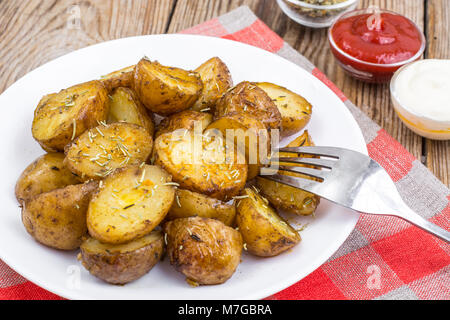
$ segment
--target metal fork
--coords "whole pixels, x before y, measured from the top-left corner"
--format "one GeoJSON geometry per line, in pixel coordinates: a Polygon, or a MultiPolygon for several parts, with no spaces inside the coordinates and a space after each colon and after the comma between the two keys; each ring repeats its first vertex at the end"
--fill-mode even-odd
{"type": "Polygon", "coordinates": [[[450,243],[450,233],[421,217],[406,205],[399,194],[395,185],[386,171],[377,163],[364,154],[347,149],[332,147],[295,147],[278,149],[282,152],[316,156],[314,157],[279,157],[270,159],[281,164],[285,163],[289,165],[280,165],[278,171],[271,175],[261,175],[261,177],[307,191],[340,205],[362,213],[377,215],[395,216],[401,218],[434,235],[450,243]],[[283,175],[283,171],[298,173],[314,178],[314,180],[298,177],[283,175]],[[307,165],[307,167],[294,165],[307,165]]]}

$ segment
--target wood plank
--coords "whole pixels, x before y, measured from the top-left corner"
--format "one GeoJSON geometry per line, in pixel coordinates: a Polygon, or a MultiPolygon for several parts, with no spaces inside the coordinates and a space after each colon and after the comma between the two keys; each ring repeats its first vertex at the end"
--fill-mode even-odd
{"type": "Polygon", "coordinates": [[[33,69],[59,56],[77,49],[103,41],[129,36],[165,32],[175,0],[160,1],[156,0],[144,0],[122,1],[118,0],[106,1],[84,1],[62,0],[58,1],[44,0],[18,1],[6,0],[0,2],[0,93],[19,78],[33,69]]]}
{"type": "MultiPolygon", "coordinates": [[[[422,152],[422,138],[405,127],[395,114],[391,104],[388,85],[370,85],[355,80],[344,74],[333,58],[328,46],[326,29],[312,29],[301,26],[292,21],[282,13],[275,1],[248,0],[244,1],[210,0],[200,0],[196,1],[184,0],[178,0],[174,13],[173,19],[169,27],[169,32],[176,32],[217,16],[243,4],[247,5],[271,28],[281,36],[296,49],[310,60],[320,69],[325,72],[330,79],[337,84],[352,101],[396,139],[401,143],[417,158],[421,160],[422,152]]],[[[382,0],[363,0],[360,4],[361,8],[374,4],[404,14],[416,22],[421,28],[423,27],[424,7],[423,0],[396,1],[382,0]]]]}
{"type": "MultiPolygon", "coordinates": [[[[427,58],[446,59],[450,59],[450,46],[449,35],[448,33],[450,29],[450,1],[446,0],[427,0],[428,17],[426,29],[428,38],[428,45],[426,53],[427,58]]],[[[450,185],[450,141],[434,141],[426,139],[426,148],[427,166],[442,182],[448,186],[450,185]]]]}

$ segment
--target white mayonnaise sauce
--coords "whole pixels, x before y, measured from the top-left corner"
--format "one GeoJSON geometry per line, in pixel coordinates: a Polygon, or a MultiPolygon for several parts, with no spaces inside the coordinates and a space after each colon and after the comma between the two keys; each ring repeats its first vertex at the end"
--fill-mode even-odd
{"type": "Polygon", "coordinates": [[[416,62],[406,67],[398,74],[394,84],[393,90],[397,99],[403,108],[420,116],[426,117],[438,121],[450,121],[450,60],[429,59],[416,62]]]}

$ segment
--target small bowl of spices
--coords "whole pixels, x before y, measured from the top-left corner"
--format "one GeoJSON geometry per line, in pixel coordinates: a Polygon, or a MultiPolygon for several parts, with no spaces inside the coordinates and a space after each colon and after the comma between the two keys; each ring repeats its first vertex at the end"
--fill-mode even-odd
{"type": "Polygon", "coordinates": [[[281,9],[289,18],[302,25],[314,28],[324,28],[329,27],[337,16],[344,13],[355,9],[358,3],[358,0],[302,0],[304,1],[296,0],[276,0],[281,9]]]}

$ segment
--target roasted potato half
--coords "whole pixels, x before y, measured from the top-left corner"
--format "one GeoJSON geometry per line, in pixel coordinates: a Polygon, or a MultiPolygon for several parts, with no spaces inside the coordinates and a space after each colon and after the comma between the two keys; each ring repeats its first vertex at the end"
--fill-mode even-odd
{"type": "Polygon", "coordinates": [[[178,68],[164,66],[157,62],[153,62],[145,58],[136,65],[134,75],[134,88],[140,99],[145,106],[153,112],[163,115],[167,115],[181,111],[190,108],[200,96],[203,86],[200,76],[196,73],[178,68]]]}
{"type": "Polygon", "coordinates": [[[87,232],[86,221],[86,212],[93,192],[97,189],[98,183],[93,181],[84,184],[72,185],[44,193],[38,195],[25,201],[22,210],[22,221],[28,233],[39,242],[50,247],[63,250],[73,250],[78,248],[87,232]]]}
{"type": "Polygon", "coordinates": [[[133,123],[141,126],[147,130],[152,137],[155,129],[154,128],[153,115],[145,108],[131,89],[122,87],[119,87],[112,92],[110,103],[110,109],[107,123],[122,122],[133,123]]]}
{"type": "Polygon", "coordinates": [[[212,121],[212,115],[208,113],[195,111],[191,110],[186,110],[169,116],[163,119],[158,126],[156,131],[155,138],[156,138],[162,134],[172,132],[179,129],[183,129],[192,130],[196,129],[201,133],[212,121]]]}
{"type": "Polygon", "coordinates": [[[44,96],[39,103],[34,113],[34,117],[32,125],[32,135],[46,151],[64,151],[64,147],[77,137],[87,130],[98,125],[98,121],[104,121],[107,117],[109,109],[108,93],[106,89],[100,81],[95,80],[88,82],[79,84],[63,90],[58,93],[44,96]]]}
{"type": "Polygon", "coordinates": [[[133,83],[133,78],[135,65],[131,65],[133,66],[126,67],[122,69],[112,72],[106,75],[101,77],[101,81],[105,87],[110,92],[116,88],[123,87],[132,87],[133,83]]]}
{"type": "Polygon", "coordinates": [[[188,281],[195,284],[209,285],[223,283],[232,276],[240,262],[243,245],[241,234],[234,229],[225,225],[221,222],[214,219],[203,218],[199,217],[189,217],[191,218],[177,219],[169,222],[164,225],[164,230],[167,235],[167,251],[172,265],[180,272],[185,275],[188,281]]]}
{"type": "MultiPolygon", "coordinates": [[[[266,197],[275,208],[299,215],[310,215],[314,213],[320,202],[320,197],[311,193],[292,187],[270,180],[266,179],[262,176],[256,178],[256,184],[262,195],[266,197]]],[[[313,146],[314,144],[307,130],[303,134],[290,143],[287,147],[313,146]]],[[[309,178],[309,177],[296,173],[289,172],[283,172],[283,174],[288,175],[309,178]]],[[[293,153],[281,153],[279,157],[294,157],[298,155],[293,153]]],[[[289,165],[285,163],[282,163],[282,165],[289,165]]]]}
{"type": "Polygon", "coordinates": [[[175,193],[174,185],[171,181],[170,175],[160,168],[155,166],[146,165],[142,166],[131,166],[119,169],[105,179],[98,190],[93,196],[87,212],[87,222],[89,234],[96,239],[104,243],[117,244],[125,243],[148,234],[162,221],[173,204],[175,193]]]}
{"type": "Polygon", "coordinates": [[[228,204],[214,198],[211,198],[205,195],[183,189],[177,189],[175,197],[175,201],[166,217],[166,220],[171,220],[196,216],[215,219],[220,221],[231,227],[234,223],[236,212],[234,204],[228,204]]]}
{"type": "Polygon", "coordinates": [[[206,132],[209,130],[219,130],[223,136],[225,138],[232,143],[234,143],[234,147],[245,154],[245,158],[248,165],[248,171],[247,180],[250,180],[256,177],[259,173],[260,167],[262,166],[260,153],[263,153],[266,158],[270,150],[270,142],[269,133],[264,124],[260,121],[252,117],[245,113],[235,113],[237,114],[227,115],[213,122],[207,127],[206,132]],[[230,137],[226,130],[233,130],[234,134],[230,137]]]}
{"type": "Polygon", "coordinates": [[[49,153],[39,157],[25,169],[19,178],[16,184],[15,191],[16,197],[19,203],[21,203],[25,200],[42,193],[65,187],[66,186],[80,183],[79,178],[73,174],[63,163],[65,157],[63,153],[49,153]]]}
{"type": "Polygon", "coordinates": [[[107,124],[102,124],[85,132],[72,143],[66,147],[66,158],[64,162],[71,171],[85,180],[90,179],[102,179],[111,173],[116,169],[127,165],[140,164],[146,161],[151,153],[153,144],[153,139],[147,130],[140,126],[134,124],[122,122],[107,124]]]}
{"type": "Polygon", "coordinates": [[[153,231],[149,234],[125,244],[114,245],[102,243],[90,236],[80,245],[81,253],[79,257],[84,267],[93,275],[111,284],[126,284],[139,278],[149,272],[160,259],[163,254],[164,248],[164,237],[162,231],[153,231]]]}
{"type": "Polygon", "coordinates": [[[195,103],[192,108],[194,110],[199,111],[210,108],[213,108],[220,97],[232,87],[232,78],[227,66],[219,57],[213,57],[205,62],[196,69],[195,70],[200,76],[204,86],[200,98],[195,103]]]}
{"type": "Polygon", "coordinates": [[[253,83],[245,81],[240,83],[222,96],[218,101],[214,110],[214,119],[216,120],[228,115],[239,113],[247,114],[259,120],[269,129],[280,129],[281,125],[281,115],[277,107],[270,97],[260,88],[253,83]]]}
{"type": "Polygon", "coordinates": [[[171,133],[167,133],[160,136],[155,140],[155,164],[160,166],[172,175],[174,181],[178,183],[181,188],[204,194],[217,199],[222,200],[230,199],[237,194],[244,187],[247,177],[247,167],[244,156],[238,158],[237,153],[229,154],[225,147],[223,139],[219,139],[208,137],[185,130],[180,130],[180,135],[175,135],[171,133]]]}
{"type": "Polygon", "coordinates": [[[281,131],[281,136],[286,137],[294,134],[305,128],[311,118],[312,110],[311,104],[303,97],[283,87],[267,82],[261,82],[255,84],[263,90],[264,90],[276,105],[281,115],[282,120],[281,131]]]}
{"type": "Polygon", "coordinates": [[[237,205],[237,209],[236,222],[243,239],[246,248],[249,253],[259,256],[268,257],[275,256],[291,248],[301,241],[301,236],[281,217],[271,208],[268,201],[249,188],[245,188],[242,193],[242,197],[248,197],[241,199],[237,205]]]}

